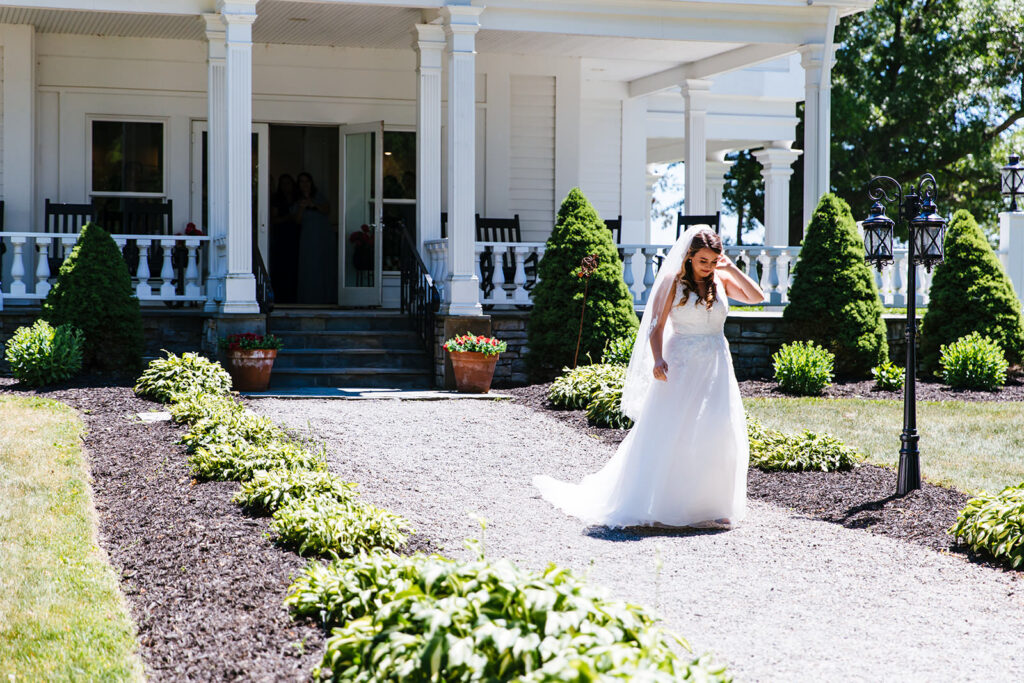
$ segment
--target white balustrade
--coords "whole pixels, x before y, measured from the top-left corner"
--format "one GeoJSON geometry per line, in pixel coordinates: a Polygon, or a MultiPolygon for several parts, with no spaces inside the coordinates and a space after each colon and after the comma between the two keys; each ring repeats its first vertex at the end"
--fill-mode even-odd
{"type": "MultiPolygon", "coordinates": [[[[209,242],[207,236],[161,235],[138,235],[119,234],[111,236],[120,251],[133,240],[139,251],[139,264],[133,276],[135,293],[144,302],[200,302],[206,300],[205,281],[199,270],[201,253],[209,242]],[[155,288],[150,284],[149,252],[159,247],[163,249],[162,265],[159,282],[155,288]],[[182,245],[187,251],[187,260],[184,269],[174,268],[172,257],[174,247],[182,245]],[[184,279],[184,294],[176,294],[179,271],[184,279]]],[[[46,297],[59,274],[49,259],[70,254],[78,239],[78,234],[59,234],[27,231],[17,232],[0,232],[0,240],[7,248],[4,262],[9,263],[9,276],[0,280],[0,310],[12,303],[28,304],[37,303],[46,297]]]]}

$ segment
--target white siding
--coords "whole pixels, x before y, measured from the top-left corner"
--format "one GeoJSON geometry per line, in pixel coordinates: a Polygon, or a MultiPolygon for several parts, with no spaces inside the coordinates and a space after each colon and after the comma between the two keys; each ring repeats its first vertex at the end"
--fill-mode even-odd
{"type": "Polygon", "coordinates": [[[622,121],[621,100],[591,100],[582,102],[581,159],[581,188],[603,219],[615,219],[622,213],[620,182],[622,121]]]}
{"type": "Polygon", "coordinates": [[[553,227],[555,212],[555,76],[511,75],[511,116],[509,194],[509,213],[520,215],[523,241],[545,241],[553,227]]]}

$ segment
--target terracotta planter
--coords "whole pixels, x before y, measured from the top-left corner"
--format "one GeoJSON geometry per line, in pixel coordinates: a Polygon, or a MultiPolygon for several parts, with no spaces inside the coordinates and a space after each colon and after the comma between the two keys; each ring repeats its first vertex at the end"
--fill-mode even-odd
{"type": "Polygon", "coordinates": [[[480,352],[450,352],[457,390],[461,393],[488,393],[490,388],[498,355],[486,355],[480,352]]]}
{"type": "Polygon", "coordinates": [[[253,392],[267,390],[270,380],[271,372],[277,353],[277,349],[239,349],[226,351],[227,369],[232,378],[233,388],[238,391],[253,392]]]}

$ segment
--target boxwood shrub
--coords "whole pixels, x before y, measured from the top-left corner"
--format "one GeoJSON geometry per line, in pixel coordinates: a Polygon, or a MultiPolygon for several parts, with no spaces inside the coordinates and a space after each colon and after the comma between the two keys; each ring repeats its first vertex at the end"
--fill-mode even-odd
{"type": "Polygon", "coordinates": [[[817,345],[812,341],[803,342],[799,341],[782,346],[772,357],[774,368],[774,377],[783,391],[799,395],[818,395],[825,388],[831,385],[833,374],[834,355],[825,348],[817,345]]]}
{"type": "Polygon", "coordinates": [[[1005,384],[1008,363],[998,343],[987,336],[983,337],[977,332],[973,332],[941,347],[940,365],[942,378],[945,383],[955,389],[978,389],[988,391],[994,391],[1005,384]]]}
{"type": "Polygon", "coordinates": [[[12,373],[16,379],[29,386],[38,387],[69,379],[82,369],[83,337],[81,331],[69,324],[61,325],[55,328],[44,320],[38,320],[30,327],[21,327],[16,330],[6,346],[5,359],[10,365],[12,373]]]}

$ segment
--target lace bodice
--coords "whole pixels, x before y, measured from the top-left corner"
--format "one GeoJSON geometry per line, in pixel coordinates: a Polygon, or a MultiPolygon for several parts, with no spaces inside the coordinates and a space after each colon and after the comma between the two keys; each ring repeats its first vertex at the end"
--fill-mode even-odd
{"type": "Polygon", "coordinates": [[[723,291],[724,287],[718,286],[719,297],[709,311],[704,301],[698,300],[696,294],[691,292],[686,304],[678,305],[682,298],[682,292],[678,293],[675,301],[669,313],[669,319],[672,325],[672,332],[679,335],[721,335],[724,331],[724,324],[728,315],[729,307],[723,291]]]}

